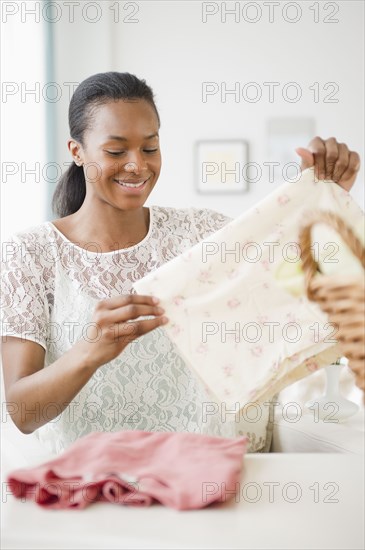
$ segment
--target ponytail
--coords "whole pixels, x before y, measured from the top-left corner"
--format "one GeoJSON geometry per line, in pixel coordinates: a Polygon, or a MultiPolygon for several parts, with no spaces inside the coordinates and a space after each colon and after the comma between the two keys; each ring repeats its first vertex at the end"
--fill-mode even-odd
{"type": "Polygon", "coordinates": [[[64,217],[74,213],[80,208],[84,201],[86,194],[86,184],[82,166],[78,166],[73,162],[67,170],[61,177],[55,190],[52,201],[52,208],[54,213],[59,217],[64,217]]]}

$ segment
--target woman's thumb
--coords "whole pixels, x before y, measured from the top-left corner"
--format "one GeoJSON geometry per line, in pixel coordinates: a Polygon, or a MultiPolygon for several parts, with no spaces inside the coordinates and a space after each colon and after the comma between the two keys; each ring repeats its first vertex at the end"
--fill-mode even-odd
{"type": "Polygon", "coordinates": [[[299,147],[295,149],[296,153],[301,157],[301,170],[304,170],[310,167],[314,166],[314,155],[307,149],[299,147]]]}

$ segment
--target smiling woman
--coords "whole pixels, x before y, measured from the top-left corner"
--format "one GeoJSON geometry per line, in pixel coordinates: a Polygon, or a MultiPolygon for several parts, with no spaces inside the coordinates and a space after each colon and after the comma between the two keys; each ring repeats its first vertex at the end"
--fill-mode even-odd
{"type": "MultiPolygon", "coordinates": [[[[229,437],[248,434],[250,452],[268,450],[270,446],[273,402],[265,403],[259,418],[238,421],[225,404],[219,409],[210,397],[207,389],[186,364],[162,326],[168,322],[158,298],[136,294],[133,286],[136,281],[223,227],[231,219],[210,209],[144,206],[159,177],[161,166],[159,139],[160,122],[152,91],[146,82],[128,73],[109,72],[95,75],[81,83],[72,97],[69,112],[70,136],[68,146],[74,162],[61,179],[54,194],[53,207],[59,218],[14,235],[7,245],[2,271],[3,363],[6,398],[12,420],[23,433],[35,433],[51,452],[60,452],[80,437],[94,431],[115,431],[125,429],[152,431],[188,431],[229,437]]],[[[346,189],[351,189],[359,167],[359,156],[332,138],[325,140],[315,137],[307,149],[299,149],[303,168],[314,165],[317,175],[331,179],[346,189]]]]}
{"type": "Polygon", "coordinates": [[[159,132],[160,121],[151,90],[145,82],[128,73],[107,73],[93,76],[85,80],[76,90],[71,100],[69,111],[70,139],[68,145],[74,162],[61,180],[55,192],[52,207],[63,218],[53,223],[65,235],[70,238],[83,236],[84,243],[97,240],[104,251],[110,251],[118,242],[118,248],[123,248],[134,239],[137,243],[147,234],[148,222],[148,209],[143,207],[159,176],[161,167],[161,156],[159,146],[159,132]]]}
{"type": "MultiPolygon", "coordinates": [[[[3,362],[6,400],[13,405],[9,411],[17,427],[24,433],[34,432],[49,450],[59,453],[80,437],[94,431],[115,431],[123,429],[137,429],[149,431],[186,431],[227,436],[234,436],[233,424],[218,415],[206,414],[209,397],[201,382],[193,375],[162,328],[168,321],[155,298],[135,294],[133,283],[226,224],[230,219],[209,209],[179,209],[144,205],[159,177],[161,165],[159,142],[160,121],[151,90],[144,81],[128,73],[112,73],[96,74],[82,82],[73,95],[69,111],[70,137],[68,145],[74,162],[61,179],[54,194],[53,207],[59,218],[14,235],[8,245],[2,276],[4,303],[3,311],[4,329],[3,362]]],[[[252,451],[264,448],[269,410],[252,437],[252,451]]]]}

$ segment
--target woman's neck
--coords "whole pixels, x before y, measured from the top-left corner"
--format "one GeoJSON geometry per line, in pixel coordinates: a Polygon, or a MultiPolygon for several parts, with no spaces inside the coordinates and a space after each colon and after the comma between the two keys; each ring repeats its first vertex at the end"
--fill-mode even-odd
{"type": "Polygon", "coordinates": [[[92,212],[88,207],[83,205],[76,213],[53,222],[56,227],[66,238],[72,242],[77,243],[83,248],[87,248],[90,243],[97,243],[98,249],[102,252],[108,252],[130,247],[142,241],[148,233],[150,220],[150,215],[148,207],[143,207],[133,210],[121,211],[105,208],[101,211],[97,212],[92,212]]]}

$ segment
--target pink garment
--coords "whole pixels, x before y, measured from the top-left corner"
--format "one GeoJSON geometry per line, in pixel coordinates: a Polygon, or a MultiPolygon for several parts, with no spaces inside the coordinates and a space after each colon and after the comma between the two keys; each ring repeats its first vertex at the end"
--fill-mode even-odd
{"type": "Polygon", "coordinates": [[[222,502],[233,496],[241,476],[242,461],[247,445],[247,436],[232,439],[185,432],[150,432],[135,430],[114,432],[94,432],[81,438],[56,458],[33,468],[19,469],[9,474],[7,479],[10,489],[16,498],[33,500],[39,505],[55,509],[72,508],[82,509],[96,501],[106,501],[118,504],[145,506],[158,502],[178,510],[197,509],[205,507],[215,501],[222,502]]]}

